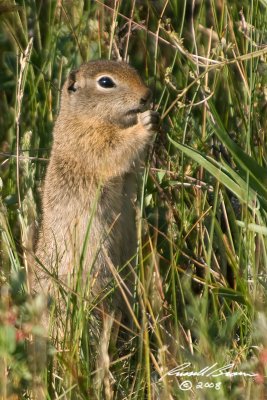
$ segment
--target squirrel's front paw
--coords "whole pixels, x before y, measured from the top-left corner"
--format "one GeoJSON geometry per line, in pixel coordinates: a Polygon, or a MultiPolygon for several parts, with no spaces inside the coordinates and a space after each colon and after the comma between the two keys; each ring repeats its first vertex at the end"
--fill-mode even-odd
{"type": "Polygon", "coordinates": [[[140,114],[139,115],[139,120],[146,130],[152,133],[158,132],[160,120],[160,116],[158,112],[156,111],[150,110],[148,110],[140,114]]]}

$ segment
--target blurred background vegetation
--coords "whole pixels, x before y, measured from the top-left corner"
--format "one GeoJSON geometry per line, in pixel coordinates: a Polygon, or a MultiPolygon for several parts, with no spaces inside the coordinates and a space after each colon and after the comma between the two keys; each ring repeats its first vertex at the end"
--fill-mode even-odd
{"type": "Polygon", "coordinates": [[[266,399],[267,329],[266,299],[267,236],[267,145],[267,4],[266,0],[245,1],[209,0],[110,1],[98,0],[0,0],[0,163],[1,185],[0,216],[0,275],[1,287],[0,320],[0,398],[96,399],[266,399]],[[162,116],[162,127],[149,154],[139,195],[142,235],[137,267],[139,278],[136,299],[139,306],[135,311],[140,325],[136,330],[131,350],[124,360],[114,357],[105,368],[105,377],[97,390],[92,384],[93,372],[78,334],[76,343],[69,341],[63,352],[55,339],[49,347],[45,368],[38,367],[41,357],[37,339],[43,335],[40,320],[44,306],[40,297],[31,298],[26,249],[33,249],[34,237],[40,218],[41,183],[47,166],[52,142],[52,129],[60,104],[60,89],[70,70],[86,61],[100,58],[124,59],[136,68],[153,91],[153,104],[162,116]],[[197,371],[217,363],[218,368],[233,363],[232,370],[258,374],[254,379],[248,377],[192,378],[192,388],[188,391],[182,390],[183,378],[167,375],[168,371],[186,362],[192,363],[188,369],[197,371]],[[196,387],[199,382],[214,384],[210,387],[196,387]]]}

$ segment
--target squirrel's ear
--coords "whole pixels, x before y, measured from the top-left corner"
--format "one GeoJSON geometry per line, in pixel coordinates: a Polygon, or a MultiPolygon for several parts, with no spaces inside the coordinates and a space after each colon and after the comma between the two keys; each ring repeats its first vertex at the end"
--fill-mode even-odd
{"type": "Polygon", "coordinates": [[[68,78],[67,89],[69,93],[72,92],[76,92],[76,91],[78,87],[76,79],[76,71],[72,71],[69,76],[68,78]]]}

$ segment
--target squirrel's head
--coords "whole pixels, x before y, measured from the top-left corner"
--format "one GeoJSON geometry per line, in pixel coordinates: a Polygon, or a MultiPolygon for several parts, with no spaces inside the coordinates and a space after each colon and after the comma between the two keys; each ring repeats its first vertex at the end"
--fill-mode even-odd
{"type": "Polygon", "coordinates": [[[62,111],[78,116],[84,119],[100,119],[107,122],[124,126],[131,126],[137,122],[137,114],[144,111],[149,108],[149,104],[151,97],[151,92],[145,85],[135,70],[124,62],[108,61],[100,60],[98,61],[92,61],[82,65],[79,69],[72,71],[64,85],[61,106],[62,111]]]}

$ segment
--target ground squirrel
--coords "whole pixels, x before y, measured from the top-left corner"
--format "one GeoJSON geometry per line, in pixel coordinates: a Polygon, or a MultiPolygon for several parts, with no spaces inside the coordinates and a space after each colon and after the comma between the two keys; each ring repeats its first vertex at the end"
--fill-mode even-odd
{"type": "MultiPolygon", "coordinates": [[[[82,267],[83,282],[91,286],[91,293],[96,296],[108,287],[115,269],[122,267],[136,254],[136,241],[135,214],[133,200],[136,191],[134,175],[139,161],[158,126],[159,118],[158,113],[149,109],[151,92],[144,84],[135,70],[124,62],[98,60],[87,63],[71,73],[63,86],[60,111],[54,128],[52,152],[45,180],[42,204],[42,222],[37,245],[36,256],[50,272],[56,272],[58,278],[66,283],[68,274],[73,274],[74,269],[82,267]]],[[[51,289],[51,282],[46,274],[41,274],[38,267],[37,278],[38,282],[48,293],[51,289]]]]}

